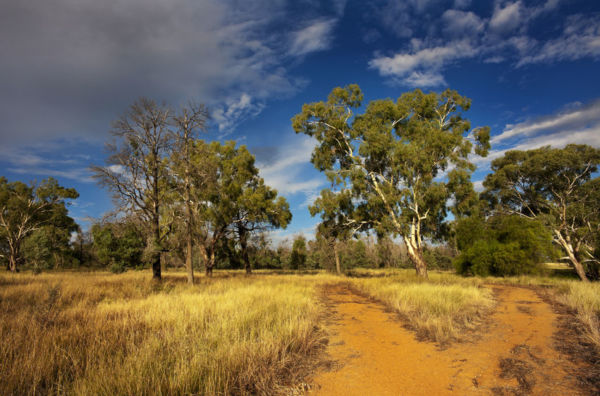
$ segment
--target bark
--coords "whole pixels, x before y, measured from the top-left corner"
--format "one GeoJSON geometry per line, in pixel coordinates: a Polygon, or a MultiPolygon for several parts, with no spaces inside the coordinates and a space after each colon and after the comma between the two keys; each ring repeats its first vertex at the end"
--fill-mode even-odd
{"type": "Polygon", "coordinates": [[[193,212],[191,206],[191,192],[190,169],[190,161],[189,144],[187,131],[186,127],[185,142],[185,195],[187,216],[186,255],[187,278],[188,284],[194,284],[194,278],[192,256],[192,232],[193,212]]]}
{"type": "Polygon", "coordinates": [[[153,279],[161,281],[161,256],[159,248],[160,242],[160,236],[159,219],[160,218],[156,217],[153,222],[153,239],[151,243],[153,244],[152,249],[152,263],[153,279]]]}
{"type": "Polygon", "coordinates": [[[415,241],[408,238],[404,238],[407,249],[408,254],[415,267],[416,273],[418,276],[423,278],[428,279],[427,265],[423,258],[421,249],[415,242],[415,241]]]}
{"type": "Polygon", "coordinates": [[[20,248],[18,243],[11,243],[10,246],[8,268],[11,272],[18,272],[18,264],[20,260],[19,253],[20,248]]]}
{"type": "Polygon", "coordinates": [[[187,236],[186,247],[186,260],[187,276],[187,280],[188,284],[193,284],[194,282],[194,276],[192,258],[192,239],[191,232],[188,232],[187,236]]]}
{"type": "Polygon", "coordinates": [[[561,246],[566,252],[568,257],[576,272],[580,278],[584,282],[590,282],[586,274],[582,264],[578,258],[576,253],[573,248],[572,244],[569,240],[564,238],[559,230],[553,230],[557,238],[558,242],[561,246]]]}
{"type": "Polygon", "coordinates": [[[247,233],[246,231],[242,229],[238,229],[239,236],[240,240],[241,251],[245,269],[246,270],[246,274],[251,274],[252,271],[247,248],[247,233]]]}
{"type": "Polygon", "coordinates": [[[335,260],[336,270],[337,274],[341,274],[341,266],[340,262],[338,249],[337,242],[335,239],[333,242],[333,249],[335,260]]]}

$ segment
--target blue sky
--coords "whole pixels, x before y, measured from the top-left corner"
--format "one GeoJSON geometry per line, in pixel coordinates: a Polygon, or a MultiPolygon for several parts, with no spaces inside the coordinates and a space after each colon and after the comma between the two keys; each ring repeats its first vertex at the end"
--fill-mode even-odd
{"type": "Polygon", "coordinates": [[[327,182],[308,162],[315,142],[293,133],[290,120],[305,103],[324,99],[332,88],[358,82],[367,100],[398,96],[414,88],[439,91],[449,87],[472,99],[472,109],[466,114],[474,126],[490,125],[492,133],[492,151],[487,159],[478,159],[474,180],[478,189],[491,161],[510,148],[529,149],[548,144],[559,147],[571,142],[600,146],[600,2],[571,0],[526,1],[422,0],[393,1],[231,0],[105,0],[55,1],[33,0],[25,2],[3,2],[0,14],[0,172],[11,180],[32,181],[54,176],[65,186],[75,187],[82,196],[71,205],[70,212],[83,227],[113,207],[108,193],[94,183],[87,168],[93,164],[103,164],[111,123],[138,97],[147,96],[176,106],[193,98],[211,107],[212,125],[205,139],[237,140],[255,153],[263,178],[289,200],[294,218],[287,230],[273,233],[275,241],[296,233],[311,234],[317,221],[309,216],[307,207],[327,182]]]}

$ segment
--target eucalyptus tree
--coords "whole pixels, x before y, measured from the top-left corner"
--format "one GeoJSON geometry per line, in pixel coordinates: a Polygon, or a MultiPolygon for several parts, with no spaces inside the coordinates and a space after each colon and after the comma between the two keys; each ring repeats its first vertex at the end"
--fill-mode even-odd
{"type": "Polygon", "coordinates": [[[188,283],[193,284],[194,278],[192,258],[193,253],[193,230],[196,214],[192,200],[192,174],[196,179],[196,187],[201,188],[206,182],[207,174],[205,161],[191,162],[191,152],[192,146],[199,132],[205,130],[208,119],[208,112],[204,104],[197,104],[192,102],[185,106],[176,114],[172,116],[171,122],[175,129],[175,148],[172,156],[171,156],[173,175],[177,180],[175,183],[177,192],[184,204],[185,239],[186,243],[185,252],[185,261],[188,283]]]}
{"type": "Polygon", "coordinates": [[[164,207],[172,193],[169,183],[170,177],[167,158],[170,154],[174,144],[174,137],[169,128],[172,114],[171,109],[150,99],[140,98],[132,104],[120,118],[113,122],[111,133],[116,140],[106,146],[109,153],[105,166],[93,166],[92,170],[99,182],[110,190],[121,211],[138,214],[151,231],[148,246],[154,279],[161,280],[161,245],[171,229],[171,224],[163,222],[164,207]]]}
{"type": "Polygon", "coordinates": [[[65,227],[69,229],[73,228],[74,222],[68,215],[65,206],[67,199],[76,199],[79,195],[75,189],[61,187],[56,180],[52,178],[46,179],[39,184],[28,185],[18,181],[9,183],[6,178],[0,176],[0,237],[3,241],[2,245],[7,247],[6,251],[1,254],[6,256],[8,270],[13,271],[18,271],[18,266],[22,260],[21,249],[23,241],[35,231],[45,226],[65,227]]]}
{"type": "Polygon", "coordinates": [[[264,231],[275,228],[286,228],[292,217],[287,200],[284,197],[278,196],[277,191],[264,184],[264,180],[259,176],[257,168],[253,166],[254,159],[253,155],[250,161],[245,164],[250,173],[244,173],[236,180],[232,180],[232,183],[240,183],[242,192],[236,202],[234,221],[233,226],[240,245],[242,257],[246,273],[251,273],[251,265],[248,254],[248,239],[251,234],[264,231]],[[251,176],[245,180],[243,179],[248,176],[251,176]]]}
{"type": "Polygon", "coordinates": [[[487,176],[483,184],[485,188],[483,195],[498,211],[544,221],[552,231],[555,241],[561,248],[583,282],[588,280],[584,266],[584,260],[598,260],[593,255],[593,241],[599,231],[600,217],[600,178],[594,178],[600,162],[600,149],[585,145],[571,144],[562,149],[552,148],[547,146],[527,151],[507,151],[502,158],[495,159],[491,164],[492,173],[487,176]]]}
{"type": "Polygon", "coordinates": [[[292,119],[294,131],[316,138],[318,142],[311,159],[316,168],[325,173],[334,185],[349,185],[360,215],[351,220],[367,224],[379,234],[399,235],[405,243],[418,275],[427,278],[427,265],[422,256],[423,237],[440,238],[448,207],[448,202],[459,186],[470,183],[470,174],[476,167],[468,160],[474,146],[476,154],[486,156],[489,148],[489,127],[471,128],[470,122],[462,117],[461,111],[468,111],[471,101],[452,90],[426,94],[418,90],[401,95],[395,103],[392,99],[376,100],[369,103],[363,114],[354,114],[362,107],[363,95],[357,84],[333,89],[327,100],[303,105],[302,111],[292,119]]]}
{"type": "Polygon", "coordinates": [[[259,175],[259,171],[254,164],[255,158],[244,145],[236,147],[236,143],[232,141],[222,144],[218,142],[207,144],[202,141],[196,141],[191,147],[192,176],[191,201],[196,203],[194,208],[199,220],[196,228],[200,237],[206,264],[206,274],[210,276],[215,264],[215,254],[219,243],[225,238],[235,236],[239,240],[246,272],[252,272],[247,250],[249,237],[252,233],[272,228],[286,227],[291,219],[291,213],[286,199],[277,195],[277,191],[267,186],[259,175]],[[202,173],[195,171],[205,169],[202,173]]]}
{"type": "Polygon", "coordinates": [[[320,213],[321,221],[317,228],[317,233],[328,241],[334,254],[336,272],[341,275],[341,266],[338,246],[338,242],[346,240],[350,238],[360,231],[368,230],[368,222],[362,221],[352,201],[352,192],[348,189],[342,189],[339,191],[333,191],[329,189],[325,189],[321,191],[320,195],[308,209],[313,217],[320,213]]]}

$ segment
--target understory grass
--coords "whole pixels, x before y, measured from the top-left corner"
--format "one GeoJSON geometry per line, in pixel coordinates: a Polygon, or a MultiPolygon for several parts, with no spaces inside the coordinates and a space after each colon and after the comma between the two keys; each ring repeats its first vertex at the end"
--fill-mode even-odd
{"type": "Polygon", "coordinates": [[[323,345],[323,334],[317,327],[322,308],[317,302],[316,283],[299,277],[283,276],[256,279],[239,277],[207,280],[191,287],[184,284],[182,276],[166,276],[161,284],[153,284],[145,273],[129,273],[120,275],[79,274],[0,275],[0,394],[67,394],[100,395],[189,394],[265,394],[284,393],[299,382],[307,372],[310,357],[316,357],[323,345]]]}
{"type": "Polygon", "coordinates": [[[443,345],[452,341],[465,339],[470,335],[464,330],[473,330],[481,323],[486,314],[490,312],[495,303],[490,289],[479,286],[477,280],[459,277],[454,275],[441,273],[431,273],[428,281],[421,280],[413,273],[403,271],[383,277],[353,279],[350,284],[358,290],[382,302],[392,310],[400,314],[417,333],[425,338],[431,339],[443,345]]]}

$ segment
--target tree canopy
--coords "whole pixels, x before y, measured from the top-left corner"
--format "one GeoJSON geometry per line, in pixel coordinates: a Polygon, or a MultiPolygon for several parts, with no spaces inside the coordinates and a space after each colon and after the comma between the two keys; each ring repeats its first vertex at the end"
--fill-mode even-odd
{"type": "Polygon", "coordinates": [[[58,238],[58,235],[51,235],[50,232],[59,233],[64,230],[70,239],[70,233],[75,227],[74,221],[67,215],[66,199],[76,199],[79,195],[75,189],[60,186],[55,179],[49,178],[38,184],[28,185],[18,181],[10,182],[4,177],[0,177],[0,238],[3,242],[0,246],[5,247],[0,254],[7,260],[7,268],[16,272],[22,260],[21,247],[25,239],[34,232],[44,227],[49,234],[44,237],[58,238]]]}
{"type": "Polygon", "coordinates": [[[555,241],[561,248],[581,279],[588,280],[583,262],[597,262],[593,255],[593,241],[600,229],[600,210],[599,203],[600,178],[594,177],[600,162],[600,149],[585,145],[570,144],[563,148],[552,148],[548,146],[526,151],[507,151],[503,157],[495,159],[491,165],[492,172],[486,178],[483,184],[485,188],[483,196],[496,211],[543,221],[552,231],[555,241]]]}
{"type": "Polygon", "coordinates": [[[355,114],[362,107],[363,95],[358,85],[350,85],[343,88],[334,88],[326,100],[303,105],[302,111],[291,120],[295,131],[315,138],[318,142],[311,159],[316,168],[325,172],[334,187],[351,189],[353,207],[351,212],[342,214],[346,227],[374,229],[380,235],[390,234],[400,236],[407,246],[409,254],[419,275],[427,277],[427,266],[422,255],[423,237],[439,238],[443,235],[449,200],[456,194],[463,194],[462,186],[470,183],[470,175],[475,167],[469,160],[469,154],[487,155],[489,147],[489,127],[471,128],[470,122],[462,117],[462,112],[470,108],[470,100],[451,90],[426,94],[418,90],[401,95],[396,102],[390,99],[370,101],[363,114],[355,114]]]}

